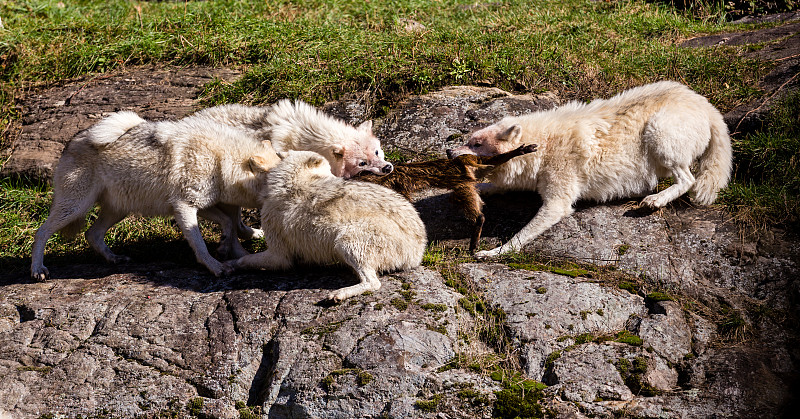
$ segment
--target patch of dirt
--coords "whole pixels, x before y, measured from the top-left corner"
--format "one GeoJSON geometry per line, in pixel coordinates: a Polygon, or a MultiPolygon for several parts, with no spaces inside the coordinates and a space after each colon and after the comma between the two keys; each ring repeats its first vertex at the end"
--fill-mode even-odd
{"type": "Polygon", "coordinates": [[[20,133],[13,142],[10,157],[0,171],[0,176],[17,176],[40,182],[47,182],[52,175],[53,169],[65,146],[78,132],[91,126],[109,113],[125,110],[133,111],[148,119],[178,119],[200,108],[198,97],[204,85],[216,79],[231,81],[240,75],[234,70],[199,67],[183,68],[146,66],[104,74],[92,75],[64,81],[35,91],[25,96],[18,105],[23,109],[20,133]]]}

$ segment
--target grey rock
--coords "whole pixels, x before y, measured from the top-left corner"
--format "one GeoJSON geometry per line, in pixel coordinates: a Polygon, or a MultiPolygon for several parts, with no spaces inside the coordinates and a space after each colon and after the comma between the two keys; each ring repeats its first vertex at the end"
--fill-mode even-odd
{"type": "Polygon", "coordinates": [[[648,317],[642,319],[636,333],[642,338],[644,346],[652,348],[659,355],[670,362],[677,363],[687,355],[692,353],[692,333],[684,317],[684,312],[676,302],[670,301],[664,301],[656,303],[659,310],[648,317]]]}
{"type": "Polygon", "coordinates": [[[588,333],[598,335],[611,334],[624,330],[626,323],[631,316],[643,316],[646,311],[643,298],[618,289],[613,289],[578,278],[574,278],[543,272],[533,272],[522,270],[513,270],[504,265],[494,264],[465,264],[460,267],[462,273],[481,287],[490,303],[499,306],[507,315],[507,323],[513,338],[519,342],[524,367],[528,376],[541,381],[545,370],[545,361],[550,354],[573,344],[577,335],[588,333]]]}
{"type": "Polygon", "coordinates": [[[576,402],[590,402],[599,398],[613,400],[630,400],[634,397],[630,390],[625,384],[613,362],[619,358],[620,344],[605,344],[601,345],[590,343],[573,350],[563,352],[561,356],[554,361],[550,371],[548,381],[560,394],[564,400],[576,402]]]}

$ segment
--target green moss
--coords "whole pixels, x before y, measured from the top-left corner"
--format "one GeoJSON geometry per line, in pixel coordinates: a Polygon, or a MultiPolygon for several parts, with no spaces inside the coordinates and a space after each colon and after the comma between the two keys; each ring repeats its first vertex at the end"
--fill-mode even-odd
{"type": "Polygon", "coordinates": [[[447,306],[444,304],[425,303],[420,306],[423,309],[432,311],[437,312],[443,312],[447,310],[447,306]]]}
{"type": "Polygon", "coordinates": [[[624,330],[625,331],[618,332],[613,340],[616,342],[624,343],[635,346],[642,346],[643,342],[640,337],[631,333],[630,331],[624,330]]]}
{"type": "Polygon", "coordinates": [[[52,367],[48,366],[36,367],[38,366],[21,366],[16,369],[19,371],[35,371],[40,373],[44,375],[48,374],[52,369],[52,367]]]}
{"type": "Polygon", "coordinates": [[[261,419],[262,415],[260,413],[260,407],[256,407],[252,408],[248,407],[243,407],[245,408],[238,409],[239,417],[241,419],[261,419]]]}
{"type": "Polygon", "coordinates": [[[669,301],[674,301],[674,298],[669,295],[665,293],[659,292],[652,292],[648,294],[647,293],[646,299],[647,299],[654,302],[669,301]]]}
{"type": "Polygon", "coordinates": [[[637,294],[638,290],[638,289],[637,285],[631,282],[625,281],[623,281],[618,284],[619,289],[627,290],[627,291],[632,294],[637,294]]]}
{"type": "Polygon", "coordinates": [[[396,298],[395,298],[390,301],[390,305],[391,305],[401,311],[405,311],[408,308],[409,304],[407,300],[396,298]]]}
{"type": "Polygon", "coordinates": [[[362,387],[370,383],[374,378],[371,374],[365,371],[362,371],[357,373],[356,378],[356,384],[361,387],[362,387]]]}
{"type": "Polygon", "coordinates": [[[545,363],[545,368],[548,369],[552,367],[555,361],[561,357],[562,353],[561,351],[555,351],[548,355],[548,356],[545,363]]]}
{"type": "Polygon", "coordinates": [[[620,256],[624,255],[630,249],[630,245],[628,244],[622,244],[617,247],[617,254],[620,256]]]}
{"type": "Polygon", "coordinates": [[[579,345],[591,342],[594,340],[594,336],[590,333],[579,334],[575,339],[575,345],[579,345]]]}
{"type": "Polygon", "coordinates": [[[513,389],[508,388],[495,393],[497,398],[494,404],[493,416],[501,418],[544,418],[544,411],[538,402],[543,396],[542,390],[536,391],[525,391],[520,388],[513,389]]]}
{"type": "Polygon", "coordinates": [[[204,402],[203,398],[197,397],[192,399],[187,402],[186,408],[189,414],[196,417],[201,415],[204,402]]]}
{"type": "Polygon", "coordinates": [[[545,294],[547,292],[547,288],[542,286],[543,287],[540,287],[536,288],[536,292],[539,294],[545,294]]]}
{"type": "Polygon", "coordinates": [[[334,390],[335,388],[335,379],[333,375],[328,375],[321,380],[321,385],[325,390],[329,392],[334,390]]]}
{"type": "Polygon", "coordinates": [[[381,303],[378,303],[374,305],[374,310],[379,311],[383,309],[384,307],[385,306],[381,303]]]}
{"type": "Polygon", "coordinates": [[[427,325],[427,329],[441,334],[447,336],[447,330],[446,325],[441,325],[435,326],[431,325],[427,325]]]}
{"type": "Polygon", "coordinates": [[[246,407],[246,405],[244,401],[243,401],[240,400],[235,402],[235,407],[237,410],[242,409],[246,407]]]}
{"type": "Polygon", "coordinates": [[[647,361],[644,357],[636,357],[632,362],[625,358],[619,358],[615,363],[616,368],[628,388],[636,395],[647,397],[651,397],[660,394],[659,390],[643,382],[643,377],[648,370],[647,361]]]}
{"type": "Polygon", "coordinates": [[[522,263],[512,262],[507,264],[510,268],[516,269],[534,271],[541,271],[550,272],[555,274],[573,277],[583,276],[587,274],[588,270],[575,267],[557,267],[533,263],[522,263]]]}
{"type": "Polygon", "coordinates": [[[418,409],[422,411],[427,413],[431,413],[436,411],[443,397],[441,394],[435,394],[431,399],[425,400],[417,400],[414,405],[418,409]]]}
{"type": "Polygon", "coordinates": [[[604,310],[602,309],[597,309],[596,312],[599,316],[604,316],[604,310]]]}

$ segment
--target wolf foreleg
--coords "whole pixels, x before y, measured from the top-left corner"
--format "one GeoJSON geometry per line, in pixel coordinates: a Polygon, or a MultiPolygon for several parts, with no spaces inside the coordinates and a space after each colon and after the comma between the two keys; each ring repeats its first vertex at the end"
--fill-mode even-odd
{"type": "Polygon", "coordinates": [[[501,254],[518,251],[542,233],[573,212],[571,199],[561,199],[545,201],[544,205],[540,208],[535,217],[521,230],[511,238],[508,242],[497,248],[486,251],[476,252],[475,258],[484,258],[493,257],[501,254]]]}

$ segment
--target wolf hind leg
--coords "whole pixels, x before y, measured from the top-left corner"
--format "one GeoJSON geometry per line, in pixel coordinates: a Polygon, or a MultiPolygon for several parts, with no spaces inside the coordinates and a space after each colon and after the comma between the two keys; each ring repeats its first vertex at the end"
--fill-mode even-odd
{"type": "Polygon", "coordinates": [[[248,254],[248,253],[242,246],[238,239],[236,224],[240,221],[232,217],[224,210],[222,206],[218,205],[207,208],[198,211],[198,215],[220,225],[221,231],[221,239],[217,251],[217,255],[222,259],[236,259],[248,254]]]}
{"type": "Polygon", "coordinates": [[[292,264],[287,254],[280,245],[268,243],[268,249],[262,252],[246,255],[238,259],[226,262],[225,265],[234,270],[256,269],[279,270],[291,268],[292,264]]]}
{"type": "Polygon", "coordinates": [[[362,267],[353,267],[360,281],[359,284],[338,289],[328,294],[327,299],[338,303],[348,298],[362,294],[367,291],[377,291],[382,286],[375,270],[362,267]]]}
{"type": "Polygon", "coordinates": [[[354,296],[362,294],[367,291],[375,291],[381,288],[381,283],[378,277],[376,269],[369,266],[359,256],[358,250],[353,247],[346,244],[342,245],[337,243],[335,250],[339,255],[341,260],[353,269],[359,279],[359,284],[338,289],[328,294],[326,299],[337,303],[354,296]]]}
{"type": "Polygon", "coordinates": [[[67,199],[62,197],[62,193],[55,194],[50,213],[47,219],[35,234],[34,242],[32,248],[31,275],[32,279],[39,281],[44,281],[50,278],[49,270],[43,264],[43,257],[46,244],[50,237],[56,232],[68,226],[81,222],[96,201],[97,191],[93,191],[84,195],[79,199],[67,199]]]}
{"type": "Polygon", "coordinates": [[[126,212],[122,212],[105,207],[101,204],[98,218],[86,232],[85,235],[86,240],[95,251],[105,258],[108,263],[116,264],[130,262],[130,257],[119,255],[113,253],[104,240],[105,235],[110,228],[128,215],[126,212]]]}
{"type": "Polygon", "coordinates": [[[642,205],[652,208],[661,208],[679,197],[688,191],[696,181],[687,164],[671,168],[675,183],[666,189],[658,193],[646,196],[641,202],[642,205]]]}

